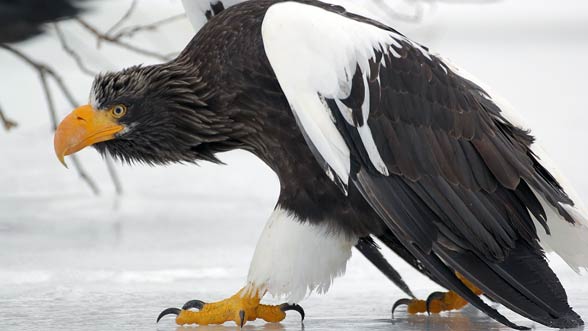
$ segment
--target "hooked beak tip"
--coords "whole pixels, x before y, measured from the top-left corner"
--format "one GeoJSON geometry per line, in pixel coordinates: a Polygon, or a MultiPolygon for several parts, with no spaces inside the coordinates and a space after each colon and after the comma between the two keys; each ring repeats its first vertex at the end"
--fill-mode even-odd
{"type": "Polygon", "coordinates": [[[68,167],[65,161],[65,155],[59,155],[58,153],[57,157],[61,164],[67,169],[68,169],[68,167]]]}

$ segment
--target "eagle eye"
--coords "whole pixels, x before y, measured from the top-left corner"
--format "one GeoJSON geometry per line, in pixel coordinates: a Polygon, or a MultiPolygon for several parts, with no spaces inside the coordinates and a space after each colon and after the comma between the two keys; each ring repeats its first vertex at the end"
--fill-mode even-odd
{"type": "Polygon", "coordinates": [[[111,109],[111,112],[112,116],[118,119],[119,118],[123,117],[126,113],[127,109],[125,105],[120,104],[115,106],[111,109]]]}

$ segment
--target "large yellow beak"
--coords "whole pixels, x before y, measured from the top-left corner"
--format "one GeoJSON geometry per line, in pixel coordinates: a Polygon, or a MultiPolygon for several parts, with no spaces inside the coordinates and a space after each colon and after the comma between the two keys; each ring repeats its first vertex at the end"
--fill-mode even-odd
{"type": "Polygon", "coordinates": [[[76,109],[66,117],[63,120],[59,125],[54,136],[54,146],[57,157],[62,164],[67,167],[63,157],[72,154],[82,149],[93,144],[109,140],[114,139],[116,133],[124,129],[108,111],[96,111],[91,105],[85,105],[76,109]]]}

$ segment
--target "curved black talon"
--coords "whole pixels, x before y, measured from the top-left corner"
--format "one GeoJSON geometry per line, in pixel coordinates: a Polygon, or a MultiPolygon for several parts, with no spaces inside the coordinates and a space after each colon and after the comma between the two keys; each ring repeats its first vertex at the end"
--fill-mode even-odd
{"type": "Polygon", "coordinates": [[[404,298],[405,299],[400,299],[395,302],[392,308],[391,314],[392,312],[392,317],[394,317],[394,313],[397,308],[402,305],[406,305],[407,306],[411,303],[412,299],[404,298]]]}
{"type": "Polygon", "coordinates": [[[182,306],[183,311],[184,310],[188,310],[192,308],[195,308],[199,310],[203,310],[202,309],[206,303],[200,300],[191,300],[187,302],[182,306]]]}
{"type": "Polygon", "coordinates": [[[304,310],[300,305],[296,304],[292,304],[284,303],[285,304],[280,305],[280,310],[284,312],[289,311],[297,311],[301,316],[301,321],[304,321],[305,316],[305,312],[304,310]]]}
{"type": "Polygon", "coordinates": [[[239,312],[240,322],[240,327],[242,328],[244,326],[245,320],[245,312],[244,310],[240,310],[239,312]]]}
{"type": "Polygon", "coordinates": [[[444,292],[432,292],[428,297],[426,301],[426,310],[428,315],[430,315],[430,303],[435,299],[440,301],[444,298],[445,294],[444,292]]]}
{"type": "Polygon", "coordinates": [[[160,313],[157,319],[156,323],[158,323],[164,316],[173,314],[174,315],[178,316],[180,314],[181,310],[177,308],[167,308],[160,313]]]}

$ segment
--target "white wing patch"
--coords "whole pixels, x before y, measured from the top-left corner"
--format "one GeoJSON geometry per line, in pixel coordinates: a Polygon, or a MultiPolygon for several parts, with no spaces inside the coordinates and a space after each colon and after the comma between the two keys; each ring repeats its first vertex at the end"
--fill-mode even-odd
{"type": "Polygon", "coordinates": [[[273,5],[267,10],[262,27],[262,34],[265,50],[271,65],[301,127],[307,137],[321,155],[332,171],[344,184],[348,184],[350,168],[350,150],[336,127],[334,118],[323,98],[334,99],[342,116],[349,125],[355,126],[370,160],[375,168],[383,175],[388,175],[388,170],[381,157],[367,122],[370,112],[368,79],[370,70],[369,60],[376,61],[376,51],[397,57],[401,56],[391,47],[401,48],[400,40],[408,42],[428,57],[425,50],[400,35],[363,22],[356,21],[318,7],[294,2],[285,2],[273,5]],[[352,90],[352,79],[358,66],[362,73],[365,89],[364,103],[361,109],[364,121],[361,125],[354,123],[351,110],[341,102],[349,96],[352,90]]]}

